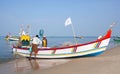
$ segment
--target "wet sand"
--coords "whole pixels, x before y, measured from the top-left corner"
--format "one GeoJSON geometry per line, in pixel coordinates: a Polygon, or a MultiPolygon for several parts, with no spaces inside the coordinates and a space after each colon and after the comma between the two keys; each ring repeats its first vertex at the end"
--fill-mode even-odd
{"type": "Polygon", "coordinates": [[[7,63],[1,64],[0,65],[0,74],[119,74],[120,72],[120,46],[116,46],[118,47],[115,47],[106,51],[102,54],[98,56],[94,57],[84,57],[80,58],[64,59],[41,59],[33,60],[29,61],[28,59],[24,58],[14,60],[7,63]]]}

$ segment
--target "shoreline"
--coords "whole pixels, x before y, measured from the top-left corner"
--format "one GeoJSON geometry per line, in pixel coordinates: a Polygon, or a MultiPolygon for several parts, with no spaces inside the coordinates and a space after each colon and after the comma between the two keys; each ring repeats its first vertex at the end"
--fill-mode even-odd
{"type": "Polygon", "coordinates": [[[24,58],[16,59],[9,62],[0,64],[0,70],[1,74],[39,74],[37,73],[42,74],[67,74],[65,73],[70,74],[81,74],[79,73],[84,74],[115,74],[113,73],[117,74],[120,73],[119,71],[120,65],[119,60],[120,62],[120,49],[119,51],[120,47],[120,46],[116,46],[116,47],[106,50],[105,52],[100,55],[92,57],[84,57],[68,59],[41,59],[33,60],[29,61],[28,59],[24,58]]]}

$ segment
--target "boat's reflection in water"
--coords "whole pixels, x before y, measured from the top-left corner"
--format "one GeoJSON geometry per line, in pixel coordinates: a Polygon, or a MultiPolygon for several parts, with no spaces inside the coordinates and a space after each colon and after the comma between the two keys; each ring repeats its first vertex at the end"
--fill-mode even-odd
{"type": "Polygon", "coordinates": [[[27,71],[32,70],[39,70],[46,69],[57,66],[58,65],[64,64],[70,61],[70,59],[33,59],[29,60],[25,58],[20,58],[22,59],[16,59],[15,64],[15,68],[17,72],[27,71]]]}

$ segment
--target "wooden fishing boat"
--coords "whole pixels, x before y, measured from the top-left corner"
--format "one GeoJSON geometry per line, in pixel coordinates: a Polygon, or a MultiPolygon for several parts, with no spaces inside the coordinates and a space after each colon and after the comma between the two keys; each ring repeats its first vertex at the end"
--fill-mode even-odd
{"type": "Polygon", "coordinates": [[[5,35],[5,40],[12,41],[18,41],[19,39],[19,37],[17,36],[10,36],[9,33],[6,37],[5,35]]]}
{"type": "Polygon", "coordinates": [[[85,37],[81,36],[75,36],[75,38],[80,38],[81,39],[85,37]]]}
{"type": "Polygon", "coordinates": [[[20,39],[17,37],[11,37],[7,40],[12,41],[18,41],[20,39]]]}
{"type": "Polygon", "coordinates": [[[5,39],[9,41],[18,41],[19,39],[19,37],[15,36],[6,36],[5,39]]]}
{"type": "MultiPolygon", "coordinates": [[[[74,57],[89,56],[94,56],[100,54],[106,50],[109,43],[111,37],[112,29],[109,29],[105,35],[100,38],[90,42],[82,44],[70,45],[71,46],[56,47],[39,47],[38,49],[38,53],[36,57],[37,58],[67,58],[74,57]]],[[[13,51],[14,53],[25,57],[29,57],[30,55],[29,47],[19,47],[13,46],[13,51]]],[[[36,56],[32,55],[32,59],[33,58],[36,56]]]]}
{"type": "Polygon", "coordinates": [[[116,38],[115,36],[113,40],[119,42],[120,42],[120,37],[116,36],[116,38]]]}

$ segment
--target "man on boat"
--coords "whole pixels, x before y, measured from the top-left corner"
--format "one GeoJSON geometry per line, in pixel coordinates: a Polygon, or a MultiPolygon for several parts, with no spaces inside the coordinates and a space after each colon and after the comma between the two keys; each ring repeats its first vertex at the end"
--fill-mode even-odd
{"type": "Polygon", "coordinates": [[[34,52],[34,53],[35,59],[38,51],[38,45],[40,44],[41,46],[42,42],[39,38],[37,34],[33,39],[32,44],[32,51],[30,53],[30,58],[31,60],[32,52],[34,52]]]}
{"type": "Polygon", "coordinates": [[[21,47],[22,45],[21,41],[22,43],[21,38],[20,36],[17,44],[17,47],[21,47]]]}
{"type": "Polygon", "coordinates": [[[47,40],[45,36],[43,36],[42,45],[42,47],[47,47],[47,40]]]}

